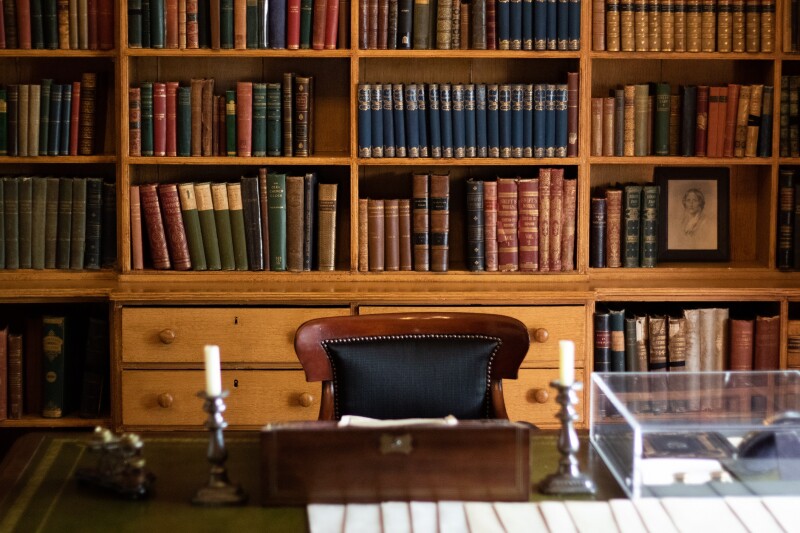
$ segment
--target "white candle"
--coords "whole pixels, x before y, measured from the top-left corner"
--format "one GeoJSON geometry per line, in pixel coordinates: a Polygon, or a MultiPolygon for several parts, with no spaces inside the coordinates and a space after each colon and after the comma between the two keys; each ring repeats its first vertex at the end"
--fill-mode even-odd
{"type": "Polygon", "coordinates": [[[205,364],[206,394],[209,396],[219,396],[221,392],[220,348],[215,345],[206,345],[204,349],[205,364]]]}
{"type": "Polygon", "coordinates": [[[575,349],[574,342],[569,340],[559,340],[559,364],[560,374],[559,378],[562,385],[569,385],[573,383],[574,379],[574,365],[575,349]]]}

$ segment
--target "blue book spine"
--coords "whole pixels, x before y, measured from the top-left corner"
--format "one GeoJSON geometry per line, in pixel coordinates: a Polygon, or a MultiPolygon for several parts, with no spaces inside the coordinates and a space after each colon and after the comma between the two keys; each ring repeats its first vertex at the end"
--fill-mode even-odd
{"type": "Polygon", "coordinates": [[[371,150],[371,157],[376,158],[380,158],[384,157],[383,120],[382,97],[382,84],[372,84],[370,91],[370,106],[371,110],[370,114],[371,150]]]}
{"type": "Polygon", "coordinates": [[[407,143],[407,156],[411,158],[419,158],[419,127],[417,97],[417,87],[415,83],[407,84],[404,91],[405,95],[405,107],[407,143]]]}
{"type": "Polygon", "coordinates": [[[545,85],[539,84],[534,86],[533,96],[534,106],[533,116],[534,114],[534,158],[543,158],[545,155],[546,130],[545,123],[545,85]]]}
{"type": "Polygon", "coordinates": [[[525,84],[523,90],[523,136],[522,157],[529,158],[533,157],[533,84],[525,84]]]}
{"type": "Polygon", "coordinates": [[[523,109],[523,100],[524,86],[521,84],[513,84],[511,87],[511,157],[516,158],[521,158],[523,151],[524,122],[523,109]]]}
{"type": "Polygon", "coordinates": [[[523,9],[522,0],[510,0],[510,13],[509,17],[510,23],[510,44],[509,46],[511,50],[522,50],[523,18],[523,9]]]}
{"type": "Polygon", "coordinates": [[[568,132],[567,90],[567,84],[560,84],[556,86],[555,97],[555,157],[564,158],[567,154],[568,132]]]}
{"type": "Polygon", "coordinates": [[[541,51],[547,49],[546,43],[547,25],[547,9],[545,0],[534,0],[533,13],[533,28],[534,50],[541,51]]]}
{"type": "Polygon", "coordinates": [[[500,84],[498,95],[499,109],[499,131],[500,153],[501,158],[511,158],[512,129],[511,118],[511,86],[508,84],[500,84]]]}
{"type": "MultiPolygon", "coordinates": [[[[71,84],[65,84],[62,94],[62,106],[61,129],[59,149],[59,155],[69,155],[71,112],[72,87],[71,84]]],[[[142,103],[144,103],[144,84],[142,84],[142,103]]],[[[150,135],[150,145],[152,151],[152,129],[150,135]]],[[[143,127],[142,132],[142,141],[144,141],[144,136],[145,131],[143,127]]],[[[144,107],[142,107],[142,115],[144,118],[144,107]]],[[[144,156],[144,142],[142,143],[143,153],[144,156]]],[[[144,126],[144,120],[141,125],[144,126]]],[[[151,88],[152,91],[152,83],[151,88]]]]}
{"type": "Polygon", "coordinates": [[[496,31],[498,43],[497,49],[502,50],[510,50],[510,27],[511,23],[510,16],[510,0],[497,0],[496,5],[496,31]]]}
{"type": "Polygon", "coordinates": [[[555,157],[555,133],[556,129],[555,124],[555,85],[547,84],[545,92],[545,157],[555,157]]]}
{"type": "Polygon", "coordinates": [[[392,93],[393,111],[395,131],[395,151],[396,157],[407,157],[406,144],[405,122],[404,111],[404,90],[402,84],[392,84],[392,93]]]}
{"type": "Polygon", "coordinates": [[[61,107],[62,109],[62,92],[65,85],[54,84],[51,89],[50,119],[49,124],[48,147],[48,156],[56,156],[59,154],[60,142],[60,123],[62,116],[61,107]]]}
{"type": "Polygon", "coordinates": [[[568,50],[580,50],[581,6],[581,0],[569,0],[568,13],[568,50]]]}
{"type": "Polygon", "coordinates": [[[371,157],[371,104],[370,100],[371,94],[371,86],[368,84],[360,84],[358,88],[358,156],[365,158],[371,157]]]}
{"type": "Polygon", "coordinates": [[[547,0],[546,29],[546,36],[547,50],[557,50],[557,0],[547,0]]]}
{"type": "Polygon", "coordinates": [[[268,0],[268,25],[269,47],[272,49],[286,49],[286,0],[268,0]]]}
{"type": "Polygon", "coordinates": [[[496,84],[487,85],[487,130],[488,152],[488,157],[495,158],[500,158],[500,152],[499,114],[499,86],[496,84]]]}
{"type": "Polygon", "coordinates": [[[476,85],[475,98],[476,96],[476,121],[476,156],[482,158],[488,157],[487,122],[487,93],[485,84],[476,85]]]}
{"type": "Polygon", "coordinates": [[[428,89],[429,105],[430,139],[430,156],[434,158],[442,158],[442,153],[440,118],[440,107],[439,88],[438,84],[429,84],[428,89]]]}
{"type": "Polygon", "coordinates": [[[430,157],[430,152],[428,144],[427,119],[427,101],[426,97],[425,84],[419,83],[417,86],[417,100],[419,128],[419,157],[430,157]]]}
{"type": "Polygon", "coordinates": [[[451,88],[450,84],[440,84],[440,115],[442,146],[442,158],[453,158],[453,141],[452,118],[451,93],[451,88]]]}
{"type": "Polygon", "coordinates": [[[383,126],[384,157],[396,157],[395,147],[394,128],[393,103],[392,96],[392,85],[388,83],[382,85],[382,110],[383,116],[382,120],[383,126]]]}
{"type": "Polygon", "coordinates": [[[533,0],[522,0],[522,50],[533,50],[533,0]]]}
{"type": "Polygon", "coordinates": [[[568,39],[569,35],[568,28],[568,0],[557,0],[557,50],[568,50],[568,39]]]}
{"type": "Polygon", "coordinates": [[[464,86],[461,84],[456,84],[452,86],[452,106],[453,130],[454,158],[465,158],[466,146],[466,141],[465,120],[464,113],[465,109],[464,104],[464,86]]]}
{"type": "Polygon", "coordinates": [[[475,84],[466,84],[464,91],[465,123],[466,144],[465,151],[465,157],[472,158],[477,156],[476,139],[476,111],[475,88],[475,84]]]}

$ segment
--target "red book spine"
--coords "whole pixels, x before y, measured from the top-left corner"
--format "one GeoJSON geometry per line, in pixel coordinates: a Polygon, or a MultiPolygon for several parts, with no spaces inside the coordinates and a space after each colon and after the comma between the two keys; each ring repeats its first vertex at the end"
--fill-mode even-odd
{"type": "Polygon", "coordinates": [[[129,90],[129,156],[141,156],[141,105],[140,88],[132,86],[129,90]]]}
{"type": "Polygon", "coordinates": [[[87,0],[88,22],[88,48],[91,50],[98,50],[98,0],[87,0]]]}
{"type": "Polygon", "coordinates": [[[300,6],[301,0],[287,0],[287,8],[286,37],[287,49],[299,49],[300,33],[300,6]]]}
{"type": "Polygon", "coordinates": [[[695,156],[703,157],[706,156],[708,122],[709,100],[709,86],[697,86],[696,126],[695,149],[695,156]]]}
{"type": "Polygon", "coordinates": [[[332,50],[337,48],[338,21],[339,17],[339,0],[327,0],[327,7],[324,48],[332,50]]]}
{"type": "Polygon", "coordinates": [[[312,33],[312,49],[321,50],[325,48],[325,42],[327,30],[327,12],[328,0],[313,0],[312,33]]]}
{"type": "Polygon", "coordinates": [[[69,153],[72,157],[78,155],[79,125],[80,115],[81,83],[77,81],[72,83],[72,92],[70,134],[69,153]]]}
{"type": "Polygon", "coordinates": [[[578,153],[579,93],[579,81],[580,77],[578,72],[568,72],[567,77],[567,118],[568,134],[567,157],[577,157],[578,153]]]}
{"type": "Polygon", "coordinates": [[[199,49],[198,6],[198,0],[187,0],[186,11],[186,29],[187,49],[199,49]]]}
{"type": "Polygon", "coordinates": [[[110,50],[114,48],[114,0],[98,0],[98,45],[101,50],[110,50]]]}
{"type": "Polygon", "coordinates": [[[166,0],[165,5],[166,35],[165,44],[166,48],[175,49],[179,48],[179,32],[178,9],[178,0],[166,0]]]}
{"type": "Polygon", "coordinates": [[[719,119],[720,103],[720,87],[711,86],[709,90],[707,129],[707,134],[706,153],[707,157],[716,157],[720,155],[716,153],[717,141],[717,128],[719,119]]]}
{"type": "Polygon", "coordinates": [[[538,236],[539,190],[539,179],[521,179],[518,183],[518,214],[519,266],[520,271],[537,271],[539,267],[538,262],[539,256],[538,252],[539,242],[538,236]]]}
{"type": "Polygon", "coordinates": [[[7,45],[6,45],[4,13],[5,8],[4,5],[4,0],[0,0],[0,49],[6,49],[7,45]]]}
{"type": "Polygon", "coordinates": [[[251,157],[252,121],[252,82],[237,82],[237,89],[236,112],[237,118],[236,122],[237,134],[237,155],[240,157],[251,157]]]}
{"type": "Polygon", "coordinates": [[[519,263],[518,232],[518,201],[517,180],[513,178],[499,178],[497,182],[497,235],[498,257],[498,267],[500,271],[517,271],[519,263]]]}
{"type": "Polygon", "coordinates": [[[162,212],[168,249],[175,270],[188,270],[192,268],[185,229],[183,224],[177,185],[173,184],[162,184],[158,186],[158,194],[162,212]]]}
{"type": "Polygon", "coordinates": [[[16,13],[17,23],[18,45],[19,49],[32,49],[31,28],[30,0],[16,0],[16,13]]]}
{"type": "Polygon", "coordinates": [[[168,251],[165,231],[161,213],[160,205],[156,188],[157,184],[152,183],[150,184],[144,184],[139,186],[141,209],[144,216],[153,265],[154,269],[171,269],[171,264],[168,251]]]}
{"type": "Polygon", "coordinates": [[[156,82],[153,85],[153,129],[154,151],[154,156],[162,156],[166,155],[166,130],[167,126],[166,109],[166,83],[156,82]]]}
{"type": "Polygon", "coordinates": [[[177,93],[179,82],[166,82],[166,156],[177,156],[177,132],[176,128],[177,114],[177,93]]]}
{"type": "Polygon", "coordinates": [[[738,84],[728,84],[728,98],[726,111],[725,130],[722,157],[734,157],[734,149],[737,118],[739,95],[741,86],[738,84]]]}
{"type": "Polygon", "coordinates": [[[490,50],[496,49],[496,13],[495,0],[486,0],[486,48],[490,50]]]}

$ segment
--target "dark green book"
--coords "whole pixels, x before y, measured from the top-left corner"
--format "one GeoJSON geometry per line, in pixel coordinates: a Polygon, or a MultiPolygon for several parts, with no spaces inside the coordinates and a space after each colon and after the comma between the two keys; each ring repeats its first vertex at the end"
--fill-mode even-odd
{"type": "Polygon", "coordinates": [[[236,266],[231,228],[230,215],[228,200],[227,187],[225,183],[212,183],[211,188],[218,245],[222,270],[235,270],[236,266]]]}
{"type": "Polygon", "coordinates": [[[187,157],[191,155],[191,88],[187,86],[179,86],[177,96],[177,155],[183,157],[187,157]]]}
{"type": "Polygon", "coordinates": [[[641,217],[641,207],[642,185],[625,185],[623,192],[623,204],[624,214],[623,225],[624,247],[623,266],[629,268],[636,268],[640,266],[640,239],[641,217]]]}
{"type": "Polygon", "coordinates": [[[143,48],[152,48],[151,37],[151,0],[141,0],[141,39],[143,48]]]}
{"type": "Polygon", "coordinates": [[[211,184],[207,182],[194,184],[197,209],[202,233],[203,245],[208,270],[221,270],[221,265],[220,252],[219,248],[211,189],[211,184]]]}
{"type": "Polygon", "coordinates": [[[248,270],[248,254],[245,233],[245,225],[242,202],[242,192],[240,183],[227,183],[228,205],[229,211],[231,232],[236,270],[248,270]]]}
{"type": "Polygon", "coordinates": [[[18,199],[19,239],[18,243],[19,263],[19,268],[24,269],[31,269],[31,247],[32,225],[32,179],[29,177],[20,177],[18,180],[18,199]]]}
{"type": "Polygon", "coordinates": [[[280,156],[282,153],[282,116],[281,110],[282,96],[280,83],[267,83],[267,89],[266,112],[266,130],[267,156],[280,156]]]}
{"type": "Polygon", "coordinates": [[[70,269],[80,270],[84,268],[84,259],[86,240],[87,206],[87,180],[84,178],[74,178],[72,186],[72,219],[70,241],[70,269]]]}
{"type": "Polygon", "coordinates": [[[300,40],[299,45],[301,49],[307,49],[311,48],[312,28],[312,22],[313,0],[301,0],[300,5],[300,40]]]}
{"type": "Polygon", "coordinates": [[[303,252],[303,271],[309,271],[315,268],[317,264],[316,247],[318,229],[317,218],[317,191],[318,187],[317,174],[314,172],[305,173],[304,180],[304,201],[303,252]]]}
{"type": "Polygon", "coordinates": [[[237,153],[236,132],[236,90],[226,90],[226,130],[227,134],[226,141],[226,148],[227,156],[231,157],[235,157],[237,153]]]}
{"type": "Polygon", "coordinates": [[[106,404],[108,393],[108,386],[109,376],[108,367],[110,354],[109,349],[109,325],[107,320],[101,317],[89,317],[87,331],[81,380],[79,414],[83,418],[96,418],[100,416],[106,404]]]}
{"type": "Polygon", "coordinates": [[[220,0],[220,46],[224,49],[230,49],[234,48],[234,0],[220,0]]]}
{"type": "Polygon", "coordinates": [[[60,180],[56,177],[47,177],[46,182],[45,231],[45,268],[50,269],[56,268],[58,219],[59,211],[59,192],[60,180]]]}
{"type": "Polygon", "coordinates": [[[39,155],[44,156],[48,154],[49,135],[50,102],[53,83],[53,79],[43,79],[41,82],[40,109],[39,144],[39,155]]]}
{"type": "Polygon", "coordinates": [[[43,316],[42,321],[43,328],[42,335],[43,358],[42,363],[42,416],[46,418],[59,418],[63,416],[66,406],[66,357],[67,353],[66,346],[66,316],[43,316]]]}
{"type": "Polygon", "coordinates": [[[18,204],[18,182],[16,178],[12,177],[3,177],[4,199],[4,225],[5,247],[5,269],[14,270],[19,268],[19,227],[18,204]]]}
{"type": "Polygon", "coordinates": [[[611,366],[610,370],[614,372],[625,372],[625,339],[624,335],[625,321],[625,310],[609,310],[610,340],[610,360],[611,366]]]}
{"type": "Polygon", "coordinates": [[[241,190],[245,239],[247,249],[248,265],[250,270],[264,270],[264,251],[263,241],[260,199],[259,182],[258,177],[241,177],[241,190]]]}
{"type": "Polygon", "coordinates": [[[94,270],[100,268],[101,264],[102,207],[102,189],[103,183],[101,178],[91,177],[86,179],[86,212],[85,235],[84,268],[94,270]]]}
{"type": "Polygon", "coordinates": [[[101,268],[112,268],[116,264],[117,256],[117,235],[116,212],[116,186],[114,182],[104,182],[102,184],[102,212],[101,235],[101,268]]]}
{"type": "Polygon", "coordinates": [[[58,214],[57,237],[57,246],[56,265],[58,269],[69,269],[70,265],[71,239],[73,178],[63,177],[59,179],[59,201],[58,214]]]}
{"type": "Polygon", "coordinates": [[[143,82],[140,84],[141,100],[141,152],[142,156],[154,156],[154,141],[153,136],[154,132],[153,125],[153,82],[143,82]]]}
{"type": "Polygon", "coordinates": [[[7,156],[18,156],[18,139],[19,89],[18,85],[7,85],[7,92],[7,156]]]}
{"type": "Polygon", "coordinates": [[[149,0],[150,6],[150,48],[163,49],[165,46],[165,31],[166,27],[165,22],[165,0],[149,0]]]}
{"type": "Polygon", "coordinates": [[[655,155],[665,156],[669,155],[669,126],[670,104],[670,86],[666,83],[659,83],[656,85],[655,106],[655,113],[653,133],[653,146],[655,155]]]}
{"type": "Polygon", "coordinates": [[[8,109],[7,92],[5,88],[0,88],[0,156],[8,155],[8,136],[7,132],[8,124],[8,109]]]}
{"type": "Polygon", "coordinates": [[[41,177],[32,177],[32,214],[31,221],[32,225],[31,236],[31,267],[35,269],[45,269],[46,226],[47,178],[41,177]]]}
{"type": "Polygon", "coordinates": [[[246,45],[247,49],[258,49],[258,9],[257,0],[246,0],[246,45]]]}
{"type": "Polygon", "coordinates": [[[192,268],[195,270],[207,270],[207,265],[203,243],[203,238],[197,206],[194,183],[183,183],[178,185],[178,191],[180,199],[182,218],[185,230],[192,268]]]}
{"type": "Polygon", "coordinates": [[[659,187],[656,185],[644,185],[643,192],[641,226],[641,248],[640,267],[655,267],[657,260],[657,250],[659,195],[659,187]]]}
{"type": "Polygon", "coordinates": [[[266,83],[253,83],[252,138],[252,156],[257,157],[263,157],[267,155],[266,127],[266,83]]]}
{"type": "Polygon", "coordinates": [[[637,370],[637,355],[636,332],[636,318],[625,318],[624,325],[625,366],[625,370],[629,372],[633,372],[637,370]]]}
{"type": "Polygon", "coordinates": [[[272,271],[286,271],[286,174],[269,173],[267,177],[267,187],[270,255],[270,265],[272,271]]]}
{"type": "MultiPolygon", "coordinates": [[[[58,49],[59,45],[58,40],[58,30],[57,9],[58,0],[44,0],[43,7],[43,26],[45,45],[46,49],[58,49]]],[[[130,17],[130,10],[132,9],[135,2],[139,7],[138,17],[140,22],[141,17],[140,0],[129,0],[129,19],[130,17]]],[[[130,26],[129,20],[129,41],[132,41],[130,26]]]]}
{"type": "Polygon", "coordinates": [[[45,44],[43,22],[43,2],[47,0],[30,0],[30,19],[31,43],[32,49],[45,49],[45,44]]]}

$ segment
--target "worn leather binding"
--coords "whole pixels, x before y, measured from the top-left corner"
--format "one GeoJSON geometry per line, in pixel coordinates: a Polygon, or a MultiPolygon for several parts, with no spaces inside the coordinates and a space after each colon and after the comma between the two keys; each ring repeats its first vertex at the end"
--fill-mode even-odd
{"type": "Polygon", "coordinates": [[[294,103],[294,156],[303,157],[308,157],[312,153],[310,145],[313,134],[311,130],[312,98],[311,93],[313,86],[313,77],[295,76],[294,103]]]}
{"type": "Polygon", "coordinates": [[[201,107],[201,123],[202,131],[201,135],[202,155],[207,156],[212,155],[213,129],[213,97],[215,80],[211,78],[203,80],[201,107]]]}
{"type": "Polygon", "coordinates": [[[760,0],[746,0],[745,9],[745,51],[754,53],[759,51],[761,40],[761,32],[760,15],[761,5],[760,0]]]}
{"type": "Polygon", "coordinates": [[[658,240],[658,221],[660,189],[657,185],[643,185],[642,208],[642,217],[641,221],[642,229],[642,233],[640,247],[641,254],[640,259],[640,266],[650,268],[655,267],[657,262],[658,240]]]}
{"type": "Polygon", "coordinates": [[[413,261],[414,271],[430,271],[430,221],[429,198],[430,176],[426,173],[414,173],[412,179],[412,227],[413,261]]]}
{"type": "Polygon", "coordinates": [[[268,173],[267,177],[268,195],[268,213],[270,234],[269,238],[270,252],[270,266],[272,271],[286,271],[286,255],[287,251],[286,236],[287,223],[286,198],[286,174],[268,173]]]}
{"type": "Polygon", "coordinates": [[[294,103],[295,73],[283,73],[282,96],[282,105],[281,109],[283,142],[283,156],[290,157],[294,154],[293,150],[294,146],[293,141],[293,111],[294,103]]]}
{"type": "Polygon", "coordinates": [[[451,49],[452,41],[452,13],[454,0],[437,0],[437,6],[436,29],[436,49],[443,50],[447,50],[451,49]]]}
{"type": "Polygon", "coordinates": [[[368,199],[368,246],[369,272],[380,272],[384,270],[385,260],[385,227],[384,200],[376,199],[368,199]]]}
{"type": "Polygon", "coordinates": [[[431,271],[438,272],[447,272],[449,264],[448,258],[449,248],[449,172],[447,173],[432,173],[430,180],[430,195],[429,199],[430,219],[430,243],[431,271]]]}
{"type": "Polygon", "coordinates": [[[590,155],[595,156],[599,156],[603,155],[603,145],[604,141],[603,136],[603,97],[591,98],[591,150],[590,155]]]}
{"type": "Polygon", "coordinates": [[[564,201],[563,197],[564,189],[564,168],[551,168],[550,197],[550,223],[549,234],[550,240],[549,271],[558,272],[562,270],[561,247],[561,241],[563,229],[564,201]]]}
{"type": "Polygon", "coordinates": [[[621,254],[621,249],[622,203],[622,190],[609,188],[605,190],[606,202],[606,267],[611,268],[622,267],[621,254]]]}
{"type": "Polygon", "coordinates": [[[399,12],[400,8],[398,0],[389,0],[388,11],[387,42],[387,48],[392,50],[397,49],[398,37],[398,18],[401,14],[399,12]]]}
{"type": "Polygon", "coordinates": [[[511,106],[511,85],[507,84],[500,84],[498,92],[498,104],[499,150],[499,157],[504,158],[510,158],[512,154],[512,120],[511,115],[512,111],[511,106]]]}
{"type": "Polygon", "coordinates": [[[312,7],[313,14],[312,21],[312,32],[311,45],[312,49],[319,50],[324,49],[325,41],[326,20],[328,0],[314,0],[312,7]]]}
{"type": "Polygon", "coordinates": [[[497,49],[496,26],[496,8],[497,0],[486,0],[486,49],[492,50],[497,49]]]}
{"type": "Polygon", "coordinates": [[[661,12],[661,51],[674,51],[675,16],[674,13],[674,5],[673,0],[662,0],[659,8],[661,12]]]}
{"type": "Polygon", "coordinates": [[[687,44],[686,39],[686,0],[673,0],[673,51],[678,52],[685,52],[687,44]]]}
{"type": "Polygon", "coordinates": [[[731,0],[731,24],[732,28],[731,33],[731,51],[736,52],[744,52],[746,48],[745,24],[745,0],[731,0]]]}
{"type": "Polygon", "coordinates": [[[601,268],[605,267],[606,219],[606,198],[591,197],[590,216],[590,243],[589,266],[593,268],[601,268]]]}
{"type": "MultiPolygon", "coordinates": [[[[131,257],[132,267],[135,271],[144,269],[143,258],[142,220],[140,193],[139,185],[132,185],[130,188],[130,213],[131,235],[131,257]]],[[[60,216],[60,201],[59,203],[59,218],[60,216]]]]}
{"type": "Polygon", "coordinates": [[[360,49],[369,49],[368,31],[369,17],[369,11],[367,1],[362,1],[358,0],[358,24],[359,32],[358,36],[360,49]]]}
{"type": "Polygon", "coordinates": [[[263,157],[267,155],[267,127],[266,123],[267,105],[267,88],[266,83],[261,83],[257,82],[253,84],[252,147],[252,155],[255,157],[263,157]]]}
{"type": "Polygon", "coordinates": [[[198,0],[186,0],[186,49],[199,49],[199,32],[198,21],[199,7],[198,0]]]}
{"type": "Polygon", "coordinates": [[[367,35],[367,48],[372,49],[377,49],[378,45],[378,24],[379,0],[365,0],[367,7],[367,23],[366,27],[367,35]]]}
{"type": "Polygon", "coordinates": [[[170,156],[177,156],[177,120],[178,90],[179,85],[178,82],[166,82],[165,87],[165,111],[166,115],[165,134],[165,155],[170,156]]]}
{"type": "Polygon", "coordinates": [[[473,271],[483,271],[485,267],[484,222],[484,205],[483,184],[485,182],[471,178],[467,180],[466,203],[466,265],[468,270],[473,271]]]}
{"type": "Polygon", "coordinates": [[[525,272],[539,271],[539,178],[518,179],[518,221],[519,229],[518,233],[519,255],[519,270],[525,272]]]}
{"type": "Polygon", "coordinates": [[[153,268],[158,269],[169,269],[172,267],[167,246],[166,235],[161,213],[159,197],[157,191],[157,184],[143,184],[139,186],[142,209],[147,230],[153,268]]]}
{"type": "MultiPolygon", "coordinates": [[[[81,146],[80,139],[82,135],[80,128],[82,101],[82,83],[75,80],[72,84],[72,99],[70,111],[69,146],[69,155],[73,156],[77,155],[81,146]]],[[[21,114],[20,118],[23,119],[24,117],[22,113],[23,107],[22,95],[21,93],[20,108],[21,114]]],[[[29,99],[27,110],[29,111],[30,100],[29,99]]],[[[28,125],[30,124],[29,120],[31,116],[28,116],[28,125]]],[[[19,133],[22,141],[22,132],[19,133]]]]}
{"type": "Polygon", "coordinates": [[[237,82],[236,96],[237,126],[237,156],[242,157],[250,157],[252,154],[252,130],[253,84],[250,82],[237,82]]]}
{"type": "Polygon", "coordinates": [[[166,156],[166,133],[167,129],[166,100],[167,99],[165,83],[155,82],[153,85],[153,143],[154,151],[153,155],[158,156],[166,156]]]}
{"type": "Polygon", "coordinates": [[[172,49],[179,49],[179,39],[178,4],[178,0],[165,0],[165,48],[172,49]]]}
{"type": "MultiPolygon", "coordinates": [[[[139,87],[129,87],[129,156],[141,156],[141,91],[139,87]]],[[[60,109],[56,109],[56,106],[50,107],[57,115],[60,109]]],[[[59,128],[55,125],[55,131],[59,128]]],[[[60,85],[58,88],[60,94],[60,85]]],[[[51,130],[53,127],[51,121],[51,130]]],[[[51,140],[53,135],[51,131],[51,140]]]]}
{"type": "MultiPolygon", "coordinates": [[[[103,183],[101,178],[88,177],[86,181],[86,209],[84,258],[82,262],[85,269],[98,270],[101,264],[102,187],[103,183]]],[[[44,231],[46,219],[45,208],[46,182],[42,179],[33,177],[33,222],[32,245],[32,268],[44,268],[44,231]],[[42,199],[37,203],[37,197],[42,199]]]]}
{"type": "Polygon", "coordinates": [[[518,221],[518,201],[517,180],[513,178],[497,178],[497,243],[498,271],[517,271],[519,266],[518,221]]]}
{"type": "MultiPolygon", "coordinates": [[[[601,155],[606,156],[614,156],[615,130],[615,118],[614,107],[615,101],[613,97],[605,97],[598,99],[602,105],[602,132],[600,136],[601,140],[601,155]]],[[[593,131],[595,121],[593,116],[593,131]]],[[[593,115],[594,111],[594,98],[593,101],[593,115]]]]}
{"type": "Polygon", "coordinates": [[[369,263],[368,256],[369,252],[368,239],[368,199],[359,199],[358,204],[358,272],[369,272],[369,263]]]}
{"type": "Polygon", "coordinates": [[[779,367],[780,355],[780,316],[774,316],[770,317],[762,316],[757,316],[755,320],[755,344],[753,370],[777,370],[779,367]]]}
{"type": "Polygon", "coordinates": [[[551,219],[552,215],[551,208],[551,196],[552,174],[553,169],[549,168],[540,168],[539,173],[539,215],[538,219],[539,223],[539,270],[543,272],[550,272],[551,258],[551,219]]]}
{"type": "Polygon", "coordinates": [[[647,11],[648,26],[647,30],[648,34],[648,51],[661,51],[661,23],[660,0],[648,0],[647,11]]]}
{"type": "Polygon", "coordinates": [[[405,124],[407,151],[406,149],[407,156],[415,158],[420,156],[419,121],[419,112],[417,98],[418,94],[417,85],[413,84],[406,84],[404,90],[404,106],[405,124]]]}
{"type": "Polygon", "coordinates": [[[394,134],[395,130],[393,109],[392,90],[392,83],[382,84],[381,95],[381,100],[382,116],[381,120],[383,127],[383,132],[382,136],[383,142],[383,157],[395,157],[396,153],[395,140],[394,134]]]}
{"type": "MultiPolygon", "coordinates": [[[[335,271],[336,241],[337,188],[336,183],[320,183],[318,189],[318,219],[319,227],[317,245],[317,250],[319,266],[319,271],[335,271]]],[[[401,223],[402,221],[402,206],[401,208],[401,223]]]]}
{"type": "Polygon", "coordinates": [[[734,157],[744,157],[745,153],[747,138],[748,123],[752,86],[748,85],[743,85],[740,89],[737,115],[736,122],[736,131],[734,141],[734,157]]]}
{"type": "MultiPolygon", "coordinates": [[[[190,95],[190,99],[191,133],[190,137],[191,141],[191,156],[202,156],[202,97],[204,80],[193,78],[190,83],[191,90],[190,95]]],[[[142,135],[143,144],[145,139],[145,133],[143,130],[142,135]]],[[[143,155],[147,155],[143,150],[143,155]]],[[[142,87],[144,90],[144,83],[142,87]]]]}
{"type": "Polygon", "coordinates": [[[389,14],[389,0],[377,0],[377,41],[376,48],[381,49],[388,49],[388,36],[389,14]]]}
{"type": "Polygon", "coordinates": [[[461,4],[460,0],[453,0],[453,3],[451,13],[451,49],[455,50],[461,48],[461,4]]]}
{"type": "Polygon", "coordinates": [[[453,156],[456,158],[464,158],[466,153],[465,109],[464,108],[464,84],[454,84],[452,87],[452,119],[453,141],[453,156]]]}
{"type": "Polygon", "coordinates": [[[413,271],[412,231],[411,214],[411,199],[400,199],[398,203],[399,221],[399,269],[402,271],[413,271]]]}
{"type": "MultiPolygon", "coordinates": [[[[247,5],[246,0],[233,0],[233,37],[234,49],[247,49],[247,5]]],[[[287,48],[298,48],[292,44],[299,42],[299,0],[288,0],[286,24],[287,42],[287,48]],[[294,36],[298,40],[293,40],[294,36]],[[293,31],[296,27],[296,33],[293,31]]]]}
{"type": "Polygon", "coordinates": [[[316,245],[318,229],[317,220],[317,194],[318,184],[316,172],[309,172],[304,175],[303,224],[303,271],[310,271],[317,265],[316,245]]]}
{"type": "Polygon", "coordinates": [[[180,208],[180,202],[176,184],[159,184],[158,189],[158,195],[162,210],[167,244],[174,270],[187,270],[191,268],[191,260],[180,208]]]}
{"type": "Polygon", "coordinates": [[[385,256],[384,269],[387,271],[398,271],[400,268],[400,244],[399,235],[400,231],[399,222],[399,204],[397,199],[386,199],[384,202],[384,229],[385,235],[384,250],[385,256]]]}
{"type": "Polygon", "coordinates": [[[484,226],[485,271],[498,271],[497,225],[497,181],[486,181],[483,184],[484,226]]]}
{"type": "Polygon", "coordinates": [[[524,88],[523,84],[512,84],[510,93],[511,97],[510,108],[510,127],[511,131],[510,142],[511,157],[518,158],[522,158],[524,132],[523,121],[523,112],[524,88]]]}
{"type": "Polygon", "coordinates": [[[577,179],[563,179],[563,212],[561,232],[561,271],[571,271],[575,270],[574,259],[576,221],[577,199],[577,179]]]}
{"type": "Polygon", "coordinates": [[[761,123],[762,101],[764,89],[764,84],[753,84],[751,88],[750,103],[748,116],[745,151],[745,157],[755,157],[757,154],[757,149],[759,130],[761,123]]]}
{"type": "Polygon", "coordinates": [[[725,157],[733,157],[734,151],[737,118],[739,103],[739,98],[741,87],[739,84],[729,84],[727,88],[727,103],[724,124],[723,146],[720,156],[725,157]]]}
{"type": "Polygon", "coordinates": [[[262,211],[258,176],[242,176],[241,181],[241,201],[246,253],[246,268],[255,271],[264,270],[264,258],[265,252],[262,232],[264,228],[261,220],[262,211]]]}
{"type": "Polygon", "coordinates": [[[754,337],[755,321],[746,319],[730,319],[730,370],[735,371],[752,370],[754,359],[754,337]]]}

